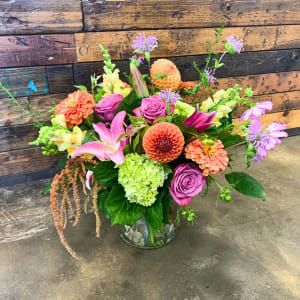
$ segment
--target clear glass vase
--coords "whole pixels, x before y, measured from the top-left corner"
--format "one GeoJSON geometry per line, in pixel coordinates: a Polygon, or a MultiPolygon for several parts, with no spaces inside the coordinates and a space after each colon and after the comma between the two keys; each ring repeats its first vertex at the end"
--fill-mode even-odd
{"type": "Polygon", "coordinates": [[[170,224],[162,224],[162,231],[154,231],[150,225],[146,221],[144,217],[143,217],[134,223],[129,225],[121,225],[120,234],[121,238],[127,243],[134,247],[146,249],[150,249],[159,248],[170,242],[175,236],[176,232],[176,227],[171,221],[170,224]]]}

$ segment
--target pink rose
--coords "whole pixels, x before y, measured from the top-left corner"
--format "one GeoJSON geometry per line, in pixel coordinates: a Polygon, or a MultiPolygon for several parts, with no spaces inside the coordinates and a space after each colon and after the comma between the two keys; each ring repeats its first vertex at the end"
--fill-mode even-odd
{"type": "Polygon", "coordinates": [[[115,112],[117,108],[121,102],[123,98],[123,96],[119,94],[111,94],[111,95],[104,97],[96,104],[95,109],[95,114],[102,118],[103,119],[108,122],[111,122],[114,117],[115,112]]]}
{"type": "Polygon", "coordinates": [[[203,175],[201,169],[197,166],[190,165],[190,164],[183,163],[179,165],[174,169],[174,176],[172,180],[171,185],[169,188],[170,193],[175,202],[181,206],[188,205],[191,201],[191,197],[195,196],[201,192],[203,188],[206,183],[206,179],[203,175]]]}
{"type": "Polygon", "coordinates": [[[134,114],[138,117],[143,118],[148,121],[153,122],[156,118],[164,116],[166,116],[167,103],[161,99],[158,95],[154,95],[150,97],[142,99],[142,102],[140,107],[136,108],[133,110],[134,114]]]}

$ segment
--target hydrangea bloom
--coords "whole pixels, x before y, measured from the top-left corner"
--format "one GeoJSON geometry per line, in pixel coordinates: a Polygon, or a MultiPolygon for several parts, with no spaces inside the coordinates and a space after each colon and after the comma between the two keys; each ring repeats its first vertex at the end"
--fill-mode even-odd
{"type": "Polygon", "coordinates": [[[273,105],[272,101],[265,101],[263,102],[257,103],[249,109],[244,112],[241,117],[240,120],[248,121],[251,117],[253,119],[258,117],[266,113],[266,110],[272,110],[273,105]]]}
{"type": "Polygon", "coordinates": [[[140,155],[136,153],[132,153],[125,156],[125,160],[123,164],[118,166],[119,168],[118,179],[119,183],[123,186],[126,194],[126,196],[129,202],[139,204],[143,206],[150,206],[156,201],[156,197],[158,193],[158,188],[162,186],[169,173],[169,169],[162,164],[158,162],[151,160],[148,156],[144,154],[140,155]]]}
{"type": "Polygon", "coordinates": [[[177,101],[175,104],[174,114],[177,115],[184,117],[186,119],[190,117],[195,111],[195,107],[192,106],[186,103],[181,101],[177,101]]]}
{"type": "Polygon", "coordinates": [[[248,128],[248,134],[247,141],[252,144],[255,148],[257,152],[256,156],[255,156],[253,161],[258,162],[267,156],[267,151],[273,150],[276,144],[281,144],[280,137],[287,137],[288,135],[284,130],[286,129],[287,125],[283,123],[277,122],[272,122],[264,131],[261,125],[260,119],[256,118],[252,120],[248,128]]]}
{"type": "Polygon", "coordinates": [[[232,35],[226,38],[226,39],[229,44],[231,44],[233,50],[239,53],[240,53],[243,47],[243,40],[238,38],[237,36],[236,38],[232,35]]]}
{"type": "Polygon", "coordinates": [[[205,74],[207,78],[210,83],[214,83],[215,79],[213,75],[214,75],[212,70],[208,70],[210,69],[206,70],[205,69],[204,74],[205,74]]]}
{"type": "Polygon", "coordinates": [[[168,103],[171,102],[169,103],[176,104],[180,97],[180,94],[177,92],[173,92],[171,88],[167,90],[161,90],[159,96],[162,99],[168,103]]]}
{"type": "Polygon", "coordinates": [[[150,52],[155,49],[158,45],[157,38],[151,35],[146,38],[145,33],[142,33],[137,36],[133,42],[133,44],[132,46],[135,51],[135,52],[140,53],[150,52]]]}

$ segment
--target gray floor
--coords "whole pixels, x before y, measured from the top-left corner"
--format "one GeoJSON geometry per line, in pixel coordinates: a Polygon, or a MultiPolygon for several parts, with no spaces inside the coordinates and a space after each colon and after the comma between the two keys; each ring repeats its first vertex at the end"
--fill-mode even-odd
{"type": "MultiPolygon", "coordinates": [[[[232,203],[218,203],[217,208],[215,199],[216,191],[212,189],[206,198],[196,197],[193,201],[193,207],[197,210],[198,220],[194,226],[182,225],[175,240],[165,247],[157,250],[138,250],[127,245],[119,237],[117,227],[110,228],[108,222],[104,221],[101,238],[96,240],[94,232],[94,218],[92,214],[83,218],[78,230],[68,230],[66,234],[71,244],[84,258],[80,261],[74,261],[62,247],[51,222],[47,197],[41,197],[39,191],[45,182],[36,182],[30,185],[5,188],[0,189],[0,299],[42,299],[46,300],[61,299],[188,299],[192,300],[207,299],[273,299],[300,299],[300,136],[285,139],[282,145],[272,152],[267,160],[253,166],[249,172],[264,184],[267,197],[266,201],[248,198],[235,193],[232,203]]],[[[232,166],[236,170],[244,169],[242,160],[232,166]]]]}

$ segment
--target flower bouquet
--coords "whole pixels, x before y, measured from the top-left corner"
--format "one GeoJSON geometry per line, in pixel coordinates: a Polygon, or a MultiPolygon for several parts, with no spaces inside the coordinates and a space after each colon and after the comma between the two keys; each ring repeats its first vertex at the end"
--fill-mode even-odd
{"type": "MultiPolygon", "coordinates": [[[[107,50],[100,46],[104,59],[104,73],[100,76],[91,75],[91,89],[90,94],[85,86],[77,86],[77,90],[53,108],[51,124],[43,125],[40,129],[38,138],[31,145],[42,145],[43,155],[62,154],[66,156],[66,164],[59,174],[55,176],[49,189],[51,206],[57,231],[64,246],[74,258],[79,258],[66,241],[63,233],[69,220],[75,227],[78,223],[82,209],[87,213],[90,204],[96,217],[96,237],[100,236],[100,211],[109,219],[112,225],[120,224],[122,238],[132,245],[143,248],[154,248],[162,246],[173,238],[181,217],[192,223],[195,218],[195,212],[189,205],[193,197],[208,189],[212,183],[220,189],[216,199],[230,202],[232,188],[248,196],[265,199],[264,190],[261,184],[252,177],[242,172],[231,171],[230,163],[234,158],[234,153],[230,153],[230,149],[241,145],[247,166],[266,157],[269,150],[273,150],[275,145],[281,143],[279,137],[287,137],[286,124],[274,122],[266,128],[262,127],[259,117],[272,109],[272,101],[256,103],[251,102],[253,92],[250,87],[243,90],[237,84],[226,90],[214,90],[215,72],[224,65],[222,61],[224,56],[241,52],[242,41],[232,36],[227,38],[223,54],[215,53],[214,48],[222,32],[222,28],[216,30],[214,42],[208,42],[208,53],[205,67],[201,68],[193,63],[200,76],[193,82],[182,82],[180,72],[174,63],[166,59],[158,59],[151,64],[151,53],[159,44],[155,37],[142,34],[136,37],[133,43],[134,56],[130,58],[130,74],[126,74],[127,84],[119,78],[119,71],[113,63],[107,50]],[[232,120],[232,114],[238,106],[244,111],[239,120],[232,120]],[[149,74],[141,74],[139,68],[144,62],[149,65],[149,74]],[[224,173],[227,184],[221,184],[213,175],[224,173]],[[86,194],[84,204],[77,184],[82,184],[83,193],[86,194]]],[[[10,94],[11,101],[17,100],[10,94]]]]}

